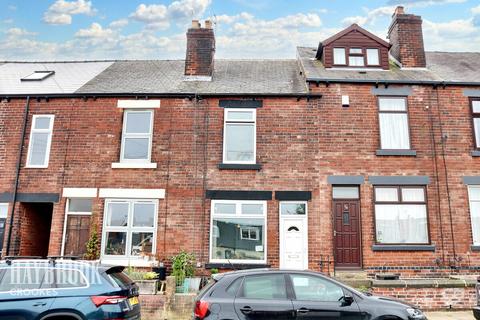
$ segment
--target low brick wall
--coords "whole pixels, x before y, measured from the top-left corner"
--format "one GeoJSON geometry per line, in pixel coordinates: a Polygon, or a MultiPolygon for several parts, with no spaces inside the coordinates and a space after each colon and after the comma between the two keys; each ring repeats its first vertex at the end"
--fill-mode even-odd
{"type": "Polygon", "coordinates": [[[392,287],[373,287],[371,292],[376,295],[385,296],[402,300],[418,307],[425,311],[426,310],[463,309],[471,309],[476,303],[475,287],[438,288],[392,287]]]}
{"type": "Polygon", "coordinates": [[[163,315],[164,315],[164,308],[166,299],[164,295],[139,295],[139,299],[141,306],[141,311],[142,319],[146,319],[148,320],[152,319],[160,320],[165,319],[163,315]]]}

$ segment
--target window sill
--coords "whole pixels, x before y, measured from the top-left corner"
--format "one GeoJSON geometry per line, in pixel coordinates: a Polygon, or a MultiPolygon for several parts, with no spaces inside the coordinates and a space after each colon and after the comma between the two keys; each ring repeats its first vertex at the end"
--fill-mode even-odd
{"type": "Polygon", "coordinates": [[[204,265],[206,269],[214,269],[212,268],[221,269],[232,269],[241,270],[248,269],[265,268],[269,268],[270,266],[269,264],[265,264],[261,263],[262,264],[240,263],[231,263],[233,264],[225,263],[208,263],[204,265]]]}
{"type": "Polygon", "coordinates": [[[480,150],[475,150],[471,151],[471,156],[474,157],[480,157],[480,150]]]}
{"type": "Polygon", "coordinates": [[[147,261],[143,259],[135,259],[121,258],[117,259],[113,258],[101,258],[100,261],[103,264],[114,265],[125,266],[146,267],[151,267],[153,262],[151,261],[147,261]]]}
{"type": "Polygon", "coordinates": [[[221,163],[217,165],[220,170],[257,170],[257,171],[261,170],[262,166],[262,165],[258,163],[254,164],[241,164],[225,163],[221,163]]]}
{"type": "Polygon", "coordinates": [[[379,149],[377,150],[376,151],[376,155],[379,156],[416,156],[416,151],[414,150],[393,150],[383,149],[379,149]]]}
{"type": "Polygon", "coordinates": [[[435,245],[373,245],[372,247],[372,251],[435,251],[435,245]]]}
{"type": "Polygon", "coordinates": [[[156,169],[157,167],[157,163],[112,163],[111,167],[115,169],[156,169]]]}
{"type": "Polygon", "coordinates": [[[480,245],[471,245],[471,251],[480,251],[480,245]]]}

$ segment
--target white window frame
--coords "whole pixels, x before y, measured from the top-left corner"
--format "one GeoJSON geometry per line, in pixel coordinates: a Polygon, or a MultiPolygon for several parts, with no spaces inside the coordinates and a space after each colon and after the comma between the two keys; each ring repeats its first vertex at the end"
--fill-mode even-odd
{"type": "Polygon", "coordinates": [[[224,108],[224,117],[223,140],[223,163],[228,164],[256,164],[257,134],[257,130],[256,109],[254,108],[224,108]],[[243,124],[241,123],[248,124],[253,124],[254,128],[254,137],[253,146],[254,144],[253,153],[253,160],[249,161],[227,161],[227,146],[226,148],[227,141],[226,137],[227,125],[228,123],[243,124]],[[252,112],[252,116],[253,120],[228,120],[228,111],[243,111],[252,112]]]}
{"type": "Polygon", "coordinates": [[[378,48],[366,48],[365,50],[366,62],[367,66],[379,66],[381,65],[380,56],[380,49],[378,48]],[[370,63],[369,59],[370,55],[369,56],[369,51],[371,51],[374,50],[377,52],[377,58],[378,62],[379,63],[375,64],[370,63]]]}
{"type": "Polygon", "coordinates": [[[87,215],[91,216],[92,212],[70,212],[69,209],[70,200],[73,199],[87,199],[92,200],[92,210],[93,212],[93,198],[84,198],[86,197],[78,198],[73,197],[71,198],[67,198],[65,211],[65,215],[63,231],[62,239],[61,252],[61,256],[65,255],[64,252],[65,248],[66,236],[66,232],[68,217],[71,215],[87,215]]]}
{"type": "Polygon", "coordinates": [[[240,230],[240,236],[241,240],[249,240],[258,241],[259,239],[259,228],[257,227],[241,227],[240,230]],[[248,237],[243,237],[243,231],[247,231],[248,233],[248,237]],[[257,236],[253,237],[251,236],[251,232],[252,230],[255,231],[255,234],[257,236]]]}
{"type": "MultiPolygon", "coordinates": [[[[8,216],[9,212],[8,211],[9,207],[9,203],[5,202],[7,203],[0,203],[0,207],[5,207],[5,210],[6,214],[4,218],[5,220],[4,230],[6,231],[6,223],[8,216]]],[[[2,253],[3,249],[4,248],[0,247],[0,254],[2,253]]],[[[1,216],[0,218],[2,218],[1,216]]]]}
{"type": "Polygon", "coordinates": [[[154,111],[150,109],[125,109],[123,113],[123,120],[122,135],[120,155],[120,163],[151,163],[151,156],[153,135],[154,111]],[[125,140],[128,138],[149,138],[148,154],[146,159],[125,159],[124,155],[125,149],[125,140]],[[130,113],[150,113],[150,133],[126,133],[127,125],[127,115],[130,113]]]}
{"type": "Polygon", "coordinates": [[[470,218],[472,234],[472,244],[476,246],[480,245],[480,240],[479,242],[475,242],[476,234],[479,239],[480,237],[480,230],[475,230],[473,223],[472,214],[472,202],[480,202],[480,200],[472,200],[471,191],[471,189],[480,189],[480,185],[468,185],[468,192],[469,210],[470,218]]]}
{"type": "Polygon", "coordinates": [[[32,120],[31,128],[29,138],[29,146],[27,155],[27,159],[26,168],[48,168],[51,144],[53,133],[54,120],[55,116],[46,114],[48,115],[33,115],[32,120]],[[32,138],[35,133],[48,133],[49,135],[47,141],[47,146],[45,152],[46,152],[45,157],[44,163],[40,165],[35,165],[31,164],[32,142],[32,138]],[[37,118],[50,118],[49,125],[49,129],[35,129],[35,126],[37,118]]]}
{"type": "Polygon", "coordinates": [[[140,261],[144,260],[142,256],[137,256],[131,255],[131,251],[132,243],[131,245],[132,233],[138,232],[151,233],[153,234],[152,241],[152,254],[156,255],[158,212],[158,206],[159,204],[157,199],[106,199],[104,207],[103,223],[101,245],[101,252],[100,256],[102,261],[113,261],[119,263],[130,264],[132,261],[136,266],[135,261],[140,261]],[[154,204],[154,218],[153,227],[133,227],[133,209],[135,203],[150,203],[154,204]],[[118,226],[107,226],[107,219],[108,205],[111,203],[126,203],[129,205],[128,210],[128,224],[126,227],[118,226]],[[125,255],[108,255],[104,253],[107,240],[106,235],[107,232],[126,232],[126,240],[125,255]]]}
{"type": "MultiPolygon", "coordinates": [[[[265,264],[267,259],[267,232],[268,228],[267,223],[267,201],[249,200],[212,200],[211,203],[210,226],[209,231],[210,235],[209,248],[209,261],[212,263],[226,263],[251,264],[265,264]],[[264,228],[263,233],[264,241],[263,245],[264,259],[260,260],[231,259],[212,259],[212,247],[214,235],[213,228],[213,221],[215,217],[220,219],[225,218],[237,218],[264,219],[264,228]],[[241,204],[259,204],[263,205],[263,215],[255,214],[241,214],[241,204]],[[215,204],[235,204],[236,211],[235,214],[214,214],[215,204]]],[[[257,232],[258,238],[260,234],[257,232]]]]}
{"type": "Polygon", "coordinates": [[[410,124],[408,104],[408,97],[404,96],[377,96],[378,112],[378,126],[380,142],[380,150],[412,150],[412,145],[410,133],[410,124]],[[381,118],[380,115],[383,114],[405,114],[407,123],[407,132],[408,148],[386,148],[382,145],[384,144],[382,136],[381,118]],[[399,99],[403,99],[405,108],[403,112],[398,110],[393,111],[381,110],[381,100],[397,100],[399,99]]]}
{"type": "Polygon", "coordinates": [[[332,50],[332,57],[333,65],[344,66],[348,65],[347,57],[346,53],[347,49],[344,47],[334,47],[332,50]],[[343,50],[343,54],[344,58],[343,59],[343,63],[339,63],[339,61],[336,61],[335,58],[335,50],[343,50]]]}

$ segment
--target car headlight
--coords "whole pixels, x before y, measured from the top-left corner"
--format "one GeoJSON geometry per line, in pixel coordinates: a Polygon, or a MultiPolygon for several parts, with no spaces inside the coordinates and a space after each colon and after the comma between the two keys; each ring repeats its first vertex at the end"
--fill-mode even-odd
{"type": "Polygon", "coordinates": [[[406,310],[409,315],[411,319],[424,319],[424,316],[421,310],[413,308],[407,308],[407,310],[406,310]]]}

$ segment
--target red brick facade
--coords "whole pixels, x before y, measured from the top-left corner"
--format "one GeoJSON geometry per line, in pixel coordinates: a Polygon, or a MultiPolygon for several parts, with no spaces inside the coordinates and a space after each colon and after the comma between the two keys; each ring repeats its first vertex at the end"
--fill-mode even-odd
{"type": "MultiPolygon", "coordinates": [[[[61,193],[64,187],[106,188],[165,189],[166,197],[160,200],[158,210],[157,253],[164,260],[183,249],[194,253],[202,264],[208,263],[210,220],[210,200],[205,198],[205,190],[265,190],[270,191],[299,190],[312,192],[312,198],[308,203],[308,228],[309,268],[323,271],[332,270],[334,261],[332,218],[332,186],[326,181],[329,175],[362,175],[367,181],[360,188],[362,239],[362,264],[364,269],[377,270],[388,265],[399,272],[412,272],[416,269],[454,266],[468,272],[480,262],[480,253],[471,251],[472,238],[467,189],[461,177],[479,174],[480,168],[472,156],[473,144],[469,99],[463,95],[462,87],[413,86],[408,102],[411,143],[417,156],[377,156],[375,152],[379,147],[379,128],[376,96],[371,93],[372,85],[364,84],[311,85],[312,92],[322,94],[321,98],[307,99],[264,97],[262,108],[257,109],[257,162],[262,165],[261,170],[220,170],[217,165],[222,162],[223,108],[219,108],[219,99],[209,98],[198,101],[180,98],[161,98],[161,108],[155,109],[152,159],[157,165],[157,169],[112,169],[111,164],[119,160],[122,129],[122,109],[117,108],[117,98],[79,99],[58,99],[31,101],[18,193],[61,193]],[[368,176],[395,176],[399,175],[427,176],[431,179],[427,187],[429,235],[436,251],[373,251],[374,229],[373,186],[368,182],[368,176]],[[24,168],[31,120],[33,114],[55,114],[55,119],[49,165],[47,169],[24,168]],[[350,107],[344,108],[341,104],[341,95],[350,95],[350,107]],[[328,269],[326,259],[333,263],[328,269]]],[[[3,139],[1,192],[12,192],[25,99],[14,99],[0,104],[3,139]]],[[[267,264],[279,266],[279,201],[267,201],[267,264]]],[[[33,223],[23,205],[17,203],[12,238],[12,253],[35,254],[34,242],[24,236],[26,226],[33,223]]],[[[65,215],[66,198],[54,203],[48,255],[60,255],[65,215]]],[[[101,233],[105,199],[96,198],[94,202],[92,224],[101,233]]]]}

